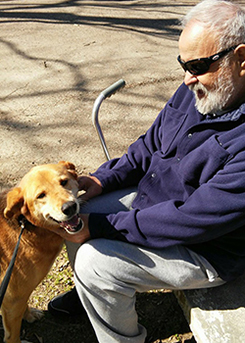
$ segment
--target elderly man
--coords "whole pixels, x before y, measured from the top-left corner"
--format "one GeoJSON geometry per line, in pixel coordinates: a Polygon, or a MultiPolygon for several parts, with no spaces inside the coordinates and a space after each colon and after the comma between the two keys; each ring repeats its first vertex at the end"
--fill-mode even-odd
{"type": "MultiPolygon", "coordinates": [[[[76,255],[74,271],[77,293],[90,319],[100,343],[144,343],[147,330],[138,323],[135,308],[135,294],[153,289],[188,289],[218,286],[241,275],[245,269],[245,93],[245,12],[232,2],[217,0],[203,0],[188,13],[183,22],[184,28],[179,40],[179,53],[178,60],[185,73],[184,82],[167,104],[148,131],[129,147],[127,154],[104,164],[91,176],[80,178],[80,188],[86,191],[83,199],[90,200],[81,209],[84,228],[72,237],[73,243],[67,246],[70,256],[80,246],[76,255]]],[[[80,304],[74,290],[50,302],[49,309],[56,314],[62,311],[72,314],[75,304],[80,304]]],[[[62,231],[56,231],[66,239],[72,239],[62,231]]]]}

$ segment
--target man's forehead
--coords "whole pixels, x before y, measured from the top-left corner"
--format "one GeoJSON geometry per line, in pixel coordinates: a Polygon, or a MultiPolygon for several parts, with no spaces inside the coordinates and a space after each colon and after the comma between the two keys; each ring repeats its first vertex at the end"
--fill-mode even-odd
{"type": "Polygon", "coordinates": [[[207,57],[217,52],[218,47],[216,42],[212,34],[206,29],[204,25],[197,21],[189,22],[182,32],[179,39],[179,51],[182,59],[185,61],[198,58],[207,57]]]}

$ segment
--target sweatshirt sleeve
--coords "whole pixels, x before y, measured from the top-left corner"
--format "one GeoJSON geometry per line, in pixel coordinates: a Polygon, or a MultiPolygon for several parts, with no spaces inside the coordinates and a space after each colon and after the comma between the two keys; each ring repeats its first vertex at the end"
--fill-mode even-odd
{"type": "Polygon", "coordinates": [[[91,214],[90,219],[91,236],[94,238],[102,237],[122,240],[149,247],[160,248],[178,244],[196,244],[206,242],[224,235],[237,229],[245,224],[245,215],[244,211],[245,205],[245,170],[244,168],[245,152],[242,152],[236,156],[221,170],[210,180],[199,187],[184,201],[175,200],[175,199],[162,202],[147,208],[140,210],[135,209],[128,212],[120,212],[116,214],[91,214]]]}

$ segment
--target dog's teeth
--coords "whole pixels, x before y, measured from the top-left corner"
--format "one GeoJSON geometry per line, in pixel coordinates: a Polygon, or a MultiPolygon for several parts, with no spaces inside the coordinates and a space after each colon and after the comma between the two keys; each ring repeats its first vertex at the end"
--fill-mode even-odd
{"type": "Polygon", "coordinates": [[[60,226],[64,228],[67,232],[71,233],[75,233],[82,229],[83,225],[83,223],[81,219],[76,215],[68,221],[64,221],[60,223],[60,226]]]}

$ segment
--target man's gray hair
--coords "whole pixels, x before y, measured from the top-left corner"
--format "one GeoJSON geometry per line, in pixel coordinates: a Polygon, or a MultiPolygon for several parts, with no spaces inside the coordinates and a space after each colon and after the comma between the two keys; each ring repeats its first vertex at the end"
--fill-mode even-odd
{"type": "Polygon", "coordinates": [[[236,45],[243,43],[245,43],[245,11],[238,5],[230,1],[220,0],[203,0],[189,11],[182,21],[183,27],[187,26],[190,21],[195,21],[199,22],[206,27],[206,28],[214,37],[217,41],[220,50],[236,45]]]}

